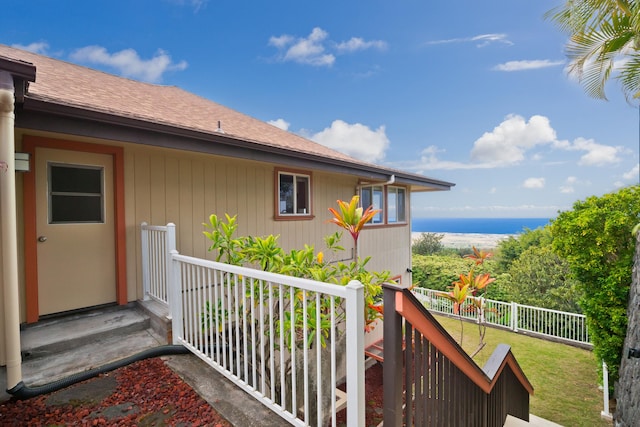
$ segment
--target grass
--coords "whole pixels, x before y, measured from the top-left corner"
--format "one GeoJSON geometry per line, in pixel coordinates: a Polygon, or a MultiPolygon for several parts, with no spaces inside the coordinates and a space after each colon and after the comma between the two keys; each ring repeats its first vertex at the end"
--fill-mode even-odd
{"type": "MultiPolygon", "coordinates": [[[[482,367],[498,344],[503,343],[511,346],[511,350],[527,377],[534,387],[534,393],[530,402],[530,413],[564,426],[612,426],[611,422],[602,419],[600,414],[603,409],[603,394],[598,387],[601,382],[598,372],[599,361],[597,361],[591,351],[494,328],[487,328],[485,339],[486,345],[482,351],[473,358],[482,367]]],[[[470,353],[477,348],[479,337],[477,324],[465,322],[463,348],[470,353]]],[[[438,320],[456,340],[460,339],[460,320],[437,315],[438,320]]]]}

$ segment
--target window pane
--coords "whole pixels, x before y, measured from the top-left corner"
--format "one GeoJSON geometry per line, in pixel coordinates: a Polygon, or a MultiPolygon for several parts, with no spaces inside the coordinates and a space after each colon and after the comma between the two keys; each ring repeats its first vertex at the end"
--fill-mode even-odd
{"type": "Polygon", "coordinates": [[[361,206],[366,210],[370,205],[374,209],[378,209],[380,210],[372,219],[369,223],[372,224],[378,224],[383,223],[384,219],[383,204],[384,197],[383,190],[383,186],[371,186],[367,187],[362,187],[360,192],[361,196],[361,206]]]}
{"type": "Polygon", "coordinates": [[[57,165],[51,165],[51,192],[82,193],[87,193],[100,194],[102,191],[102,169],[63,166],[57,165]]]}
{"type": "Polygon", "coordinates": [[[397,214],[397,195],[394,188],[390,188],[388,191],[388,209],[387,218],[389,223],[394,223],[398,221],[397,214]]]}
{"type": "Polygon", "coordinates": [[[62,165],[48,164],[49,200],[49,211],[50,223],[104,223],[103,180],[103,169],[89,166],[62,165]]]}
{"type": "Polygon", "coordinates": [[[387,202],[388,208],[388,223],[406,222],[405,210],[406,211],[405,207],[406,203],[405,196],[405,189],[396,187],[388,187],[388,198],[387,202]]]}
{"type": "Polygon", "coordinates": [[[290,214],[294,213],[294,181],[292,175],[280,174],[279,176],[280,188],[279,209],[281,214],[290,214]]]}
{"type": "Polygon", "coordinates": [[[103,213],[101,196],[81,196],[51,195],[51,223],[65,223],[96,222],[100,223],[103,222],[102,214],[103,213]]]}
{"type": "Polygon", "coordinates": [[[361,206],[365,209],[370,206],[372,205],[372,188],[370,187],[365,187],[361,189],[361,206]]]}
{"type": "Polygon", "coordinates": [[[382,187],[373,187],[373,199],[372,201],[373,209],[381,209],[373,218],[371,222],[377,224],[383,223],[384,218],[383,205],[384,207],[383,200],[383,192],[382,187]]]}
{"type": "Polygon", "coordinates": [[[299,214],[305,214],[310,213],[309,208],[309,177],[303,176],[296,176],[296,212],[299,214]]]}
{"type": "Polygon", "coordinates": [[[406,192],[404,188],[400,188],[396,190],[398,190],[397,203],[397,218],[398,222],[407,222],[406,213],[406,192]]]}

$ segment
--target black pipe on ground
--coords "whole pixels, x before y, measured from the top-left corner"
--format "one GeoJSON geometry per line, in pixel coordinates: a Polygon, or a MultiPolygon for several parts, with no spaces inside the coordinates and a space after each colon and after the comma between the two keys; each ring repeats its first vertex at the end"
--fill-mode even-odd
{"type": "Polygon", "coordinates": [[[25,400],[30,398],[60,390],[69,386],[88,379],[93,378],[101,374],[106,373],[133,363],[145,359],[167,355],[186,354],[190,353],[188,349],[181,345],[165,345],[145,350],[128,357],[109,363],[105,365],[72,375],[68,377],[40,386],[28,387],[21,380],[18,384],[7,391],[10,394],[20,400],[25,400]]]}

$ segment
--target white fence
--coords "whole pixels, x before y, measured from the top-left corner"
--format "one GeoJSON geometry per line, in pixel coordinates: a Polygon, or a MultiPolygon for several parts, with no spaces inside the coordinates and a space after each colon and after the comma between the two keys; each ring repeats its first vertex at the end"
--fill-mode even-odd
{"type": "Polygon", "coordinates": [[[364,288],[358,281],[344,287],[184,256],[172,250],[170,285],[172,302],[170,306],[174,344],[182,344],[219,372],[293,425],[337,425],[336,414],[344,404],[344,394],[337,389],[340,379],[346,377],[347,426],[364,426],[364,288]]]}
{"type": "MultiPolygon", "coordinates": [[[[516,332],[529,332],[546,336],[563,341],[587,346],[591,346],[589,338],[585,315],[554,310],[518,304],[514,302],[504,302],[484,299],[485,311],[485,321],[489,324],[504,327],[516,332]]],[[[445,296],[446,292],[416,287],[412,291],[420,301],[430,310],[449,315],[454,315],[453,302],[445,296]]],[[[478,297],[469,297],[461,307],[460,312],[463,317],[477,320],[477,312],[472,301],[478,297]]]]}
{"type": "Polygon", "coordinates": [[[152,298],[168,305],[170,296],[168,285],[168,270],[170,258],[170,252],[176,249],[175,225],[171,222],[165,226],[152,226],[144,222],[141,225],[141,244],[142,248],[141,252],[142,276],[144,299],[152,298]]]}

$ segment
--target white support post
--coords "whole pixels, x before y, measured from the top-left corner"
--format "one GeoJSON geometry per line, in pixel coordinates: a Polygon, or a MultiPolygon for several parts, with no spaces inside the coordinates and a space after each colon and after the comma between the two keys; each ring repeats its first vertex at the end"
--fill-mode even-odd
{"type": "Polygon", "coordinates": [[[141,254],[142,272],[143,294],[143,300],[149,300],[150,289],[149,276],[149,252],[147,223],[142,221],[141,226],[141,254]]]}
{"type": "Polygon", "coordinates": [[[611,420],[613,418],[610,412],[609,403],[609,388],[608,373],[608,369],[607,365],[603,359],[602,365],[603,379],[603,399],[604,409],[601,413],[601,417],[611,420]]]}
{"type": "Polygon", "coordinates": [[[518,314],[517,303],[513,302],[511,304],[511,329],[515,332],[519,331],[518,330],[518,314]]]}
{"type": "Polygon", "coordinates": [[[365,385],[364,380],[365,376],[364,361],[364,287],[360,282],[353,280],[346,287],[347,292],[346,305],[346,340],[348,348],[346,355],[347,397],[347,426],[365,427],[365,385]]]}
{"type": "Polygon", "coordinates": [[[165,278],[166,281],[165,286],[168,288],[165,290],[167,299],[167,303],[169,307],[169,313],[168,318],[172,319],[171,303],[172,301],[172,288],[170,279],[171,271],[172,252],[176,250],[176,227],[174,223],[168,223],[166,226],[165,245],[166,249],[166,254],[165,269],[166,267],[165,278]]]}
{"type": "Polygon", "coordinates": [[[14,85],[12,75],[6,71],[0,71],[0,218],[2,257],[0,265],[0,290],[3,294],[3,307],[5,343],[5,360],[7,376],[6,383],[7,389],[12,389],[22,381],[22,363],[21,356],[19,307],[20,307],[18,263],[17,223],[14,126],[15,122],[14,107],[15,109],[14,85]]]}
{"type": "Polygon", "coordinates": [[[168,279],[168,284],[171,291],[171,300],[173,303],[169,306],[170,314],[172,321],[172,344],[179,344],[179,338],[182,338],[183,332],[183,325],[181,288],[182,288],[180,267],[180,263],[172,257],[178,253],[175,249],[170,252],[171,256],[170,261],[170,273],[168,279]]]}

